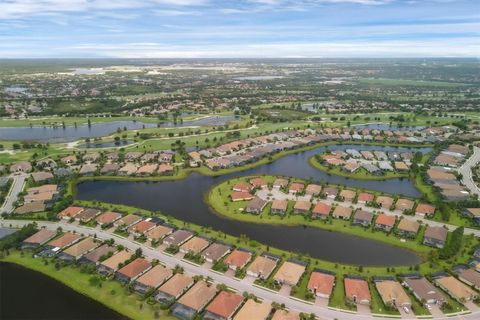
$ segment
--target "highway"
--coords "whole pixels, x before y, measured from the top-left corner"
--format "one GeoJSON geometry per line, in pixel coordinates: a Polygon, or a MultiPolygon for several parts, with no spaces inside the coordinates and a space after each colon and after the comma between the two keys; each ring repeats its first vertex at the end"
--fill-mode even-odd
{"type": "MultiPolygon", "coordinates": [[[[168,267],[172,268],[179,264],[187,273],[194,275],[201,275],[204,277],[210,277],[216,283],[222,283],[242,293],[246,291],[268,302],[273,301],[284,305],[288,308],[297,312],[312,313],[316,314],[321,319],[336,319],[343,320],[390,319],[375,316],[368,314],[353,314],[306,303],[301,301],[296,300],[284,295],[254,286],[250,281],[235,279],[226,275],[215,272],[205,267],[192,264],[185,261],[177,257],[168,255],[158,250],[97,228],[91,228],[63,222],[41,222],[37,221],[38,226],[54,230],[60,227],[65,231],[70,231],[85,235],[95,236],[100,240],[115,239],[115,244],[120,244],[133,251],[138,248],[142,249],[144,255],[150,259],[157,259],[168,267]]],[[[472,313],[450,317],[443,315],[434,319],[455,319],[476,320],[480,319],[480,309],[476,308],[472,313]]],[[[2,226],[19,228],[34,221],[8,220],[1,220],[2,226]]]]}
{"type": "Polygon", "coordinates": [[[480,189],[473,180],[472,175],[471,168],[480,162],[480,148],[475,146],[474,147],[472,156],[468,159],[465,162],[457,171],[462,175],[462,182],[469,190],[473,194],[477,194],[480,200],[480,189]]]}

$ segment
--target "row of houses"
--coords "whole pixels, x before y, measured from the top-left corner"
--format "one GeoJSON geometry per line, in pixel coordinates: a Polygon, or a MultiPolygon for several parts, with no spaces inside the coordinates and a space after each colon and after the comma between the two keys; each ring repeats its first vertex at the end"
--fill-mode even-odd
{"type": "Polygon", "coordinates": [[[36,187],[31,187],[25,190],[26,194],[23,196],[23,202],[13,212],[17,214],[22,214],[34,212],[42,212],[52,207],[53,203],[60,197],[61,189],[57,184],[46,184],[36,187]]]}
{"type": "Polygon", "coordinates": [[[127,250],[118,248],[110,244],[97,241],[90,237],[85,237],[68,232],[62,234],[46,229],[40,229],[38,232],[23,241],[21,249],[36,249],[39,256],[54,257],[62,262],[94,266],[97,272],[104,276],[112,277],[117,281],[130,285],[140,295],[151,294],[157,302],[170,308],[172,315],[180,319],[191,319],[202,313],[204,319],[226,320],[231,319],[244,320],[257,319],[261,320],[272,319],[300,319],[299,314],[282,310],[274,310],[271,305],[258,300],[246,299],[241,295],[230,291],[220,290],[213,284],[178,271],[169,269],[157,261],[151,261],[127,250]]]}

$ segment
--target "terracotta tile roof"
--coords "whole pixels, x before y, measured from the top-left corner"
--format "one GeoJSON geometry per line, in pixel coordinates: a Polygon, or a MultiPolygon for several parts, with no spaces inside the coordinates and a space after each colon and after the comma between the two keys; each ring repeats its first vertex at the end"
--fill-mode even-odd
{"type": "Polygon", "coordinates": [[[392,304],[394,300],[396,306],[401,306],[405,304],[411,304],[411,301],[400,283],[396,281],[388,280],[383,281],[375,281],[375,285],[385,305],[386,304],[392,304]]]}
{"type": "Polygon", "coordinates": [[[320,193],[322,189],[323,188],[319,185],[315,184],[310,184],[306,187],[305,191],[307,195],[316,195],[320,193]]]}
{"type": "Polygon", "coordinates": [[[431,205],[424,203],[419,203],[415,211],[418,213],[423,214],[429,216],[429,215],[433,215],[435,211],[435,207],[431,205]]]}
{"type": "Polygon", "coordinates": [[[312,204],[309,201],[297,200],[294,206],[294,210],[299,210],[306,211],[310,210],[312,204]]]}
{"type": "Polygon", "coordinates": [[[334,276],[330,274],[323,273],[316,271],[315,271],[311,273],[311,274],[307,287],[310,290],[318,292],[324,295],[328,295],[329,296],[332,292],[335,281],[335,276],[334,276]]]}
{"type": "Polygon", "coordinates": [[[313,214],[322,215],[328,216],[331,210],[331,206],[325,203],[321,202],[317,202],[315,206],[312,211],[313,214]]]}
{"type": "Polygon", "coordinates": [[[272,201],[272,204],[271,209],[273,210],[286,211],[288,206],[288,201],[286,200],[278,200],[276,199],[272,201]]]}
{"type": "Polygon", "coordinates": [[[253,187],[259,187],[266,186],[267,184],[265,180],[261,178],[253,178],[249,181],[250,183],[253,187]]]}
{"type": "Polygon", "coordinates": [[[382,207],[387,208],[388,208],[393,204],[394,200],[393,198],[386,196],[378,196],[376,200],[376,203],[381,205],[382,207]]]}
{"type": "Polygon", "coordinates": [[[108,211],[100,215],[96,218],[97,223],[102,224],[108,224],[113,222],[118,219],[122,216],[121,214],[113,211],[108,211]]]}
{"type": "Polygon", "coordinates": [[[173,229],[169,227],[161,225],[157,225],[157,226],[150,230],[146,233],[146,236],[151,239],[157,240],[161,239],[169,234],[173,232],[173,229]]]}
{"type": "Polygon", "coordinates": [[[396,209],[403,210],[410,210],[414,208],[415,202],[411,200],[407,199],[399,198],[401,199],[398,199],[395,205],[396,209]]]}
{"type": "Polygon", "coordinates": [[[452,276],[447,276],[445,277],[438,278],[434,281],[445,289],[458,300],[463,299],[467,301],[477,294],[469,287],[463,283],[452,276]]]}
{"type": "Polygon", "coordinates": [[[340,196],[346,200],[350,201],[354,199],[356,195],[356,192],[352,190],[346,189],[345,189],[340,192],[340,196]]]}
{"type": "Polygon", "coordinates": [[[354,295],[355,296],[357,301],[367,300],[370,301],[371,299],[368,283],[364,280],[359,279],[345,278],[344,280],[346,296],[350,299],[353,300],[354,295]]]}
{"type": "Polygon", "coordinates": [[[334,216],[338,216],[343,218],[348,219],[351,217],[352,210],[351,208],[338,205],[338,206],[335,207],[333,214],[334,216]]]}
{"type": "Polygon", "coordinates": [[[274,280],[278,282],[285,283],[292,285],[297,284],[300,278],[305,271],[305,266],[290,261],[286,261],[286,262],[282,264],[274,276],[274,280]]]}
{"type": "Polygon", "coordinates": [[[155,266],[148,271],[137,279],[136,282],[152,288],[155,288],[161,284],[164,280],[172,275],[172,270],[163,266],[159,264],[155,266]]]}
{"type": "Polygon", "coordinates": [[[132,253],[125,250],[124,250],[115,254],[109,258],[104,261],[100,264],[111,269],[115,270],[117,269],[119,264],[123,263],[127,260],[133,255],[132,253]]]}
{"type": "Polygon", "coordinates": [[[37,244],[40,245],[46,242],[51,239],[56,235],[56,231],[54,231],[46,229],[40,229],[39,231],[34,234],[23,241],[25,243],[37,244]]]}
{"type": "Polygon", "coordinates": [[[49,242],[48,245],[54,247],[62,248],[73,243],[74,242],[80,239],[81,237],[80,235],[68,232],[67,232],[60,236],[60,237],[49,242]]]}
{"type": "Polygon", "coordinates": [[[260,274],[266,277],[273,271],[277,264],[277,262],[272,259],[262,256],[257,256],[249,266],[247,270],[256,274],[260,274]]]}
{"type": "Polygon", "coordinates": [[[290,186],[289,187],[289,191],[298,192],[299,192],[303,191],[304,187],[304,184],[295,182],[293,184],[292,182],[290,186]]]}
{"type": "Polygon", "coordinates": [[[93,238],[88,237],[84,239],[63,251],[63,253],[65,253],[71,256],[76,257],[77,257],[95,248],[100,244],[96,243],[93,238]]]}
{"type": "Polygon", "coordinates": [[[269,315],[272,308],[269,304],[261,302],[256,302],[250,298],[242,307],[235,316],[233,320],[266,320],[269,315]]]}
{"type": "Polygon", "coordinates": [[[62,218],[65,217],[74,217],[82,211],[85,209],[82,207],[70,206],[58,213],[58,217],[62,218]]]}
{"type": "Polygon", "coordinates": [[[233,266],[239,268],[243,268],[248,262],[251,258],[252,254],[249,252],[236,249],[230,253],[225,259],[224,262],[228,265],[233,266]]]}
{"type": "Polygon", "coordinates": [[[244,299],[243,296],[231,292],[223,291],[218,294],[218,295],[210,304],[207,308],[206,311],[222,317],[226,319],[229,319],[241,305],[244,299]]]}
{"type": "Polygon", "coordinates": [[[384,213],[380,213],[377,217],[375,223],[376,224],[385,226],[392,227],[394,226],[396,221],[396,217],[392,215],[388,215],[384,213]]]}
{"type": "Polygon", "coordinates": [[[129,227],[128,230],[130,232],[138,233],[142,233],[142,234],[151,229],[155,227],[156,225],[154,222],[145,220],[143,220],[129,227]]]}
{"type": "Polygon", "coordinates": [[[420,226],[420,224],[416,221],[405,218],[401,219],[397,227],[398,230],[415,233],[417,233],[420,226]]]}
{"type": "Polygon", "coordinates": [[[248,184],[250,183],[242,182],[238,182],[233,186],[232,190],[242,192],[250,192],[252,188],[252,185],[248,184]]]}
{"type": "Polygon", "coordinates": [[[288,311],[280,309],[278,309],[274,314],[272,318],[272,320],[300,320],[300,315],[292,311],[288,311]]]}
{"type": "Polygon", "coordinates": [[[361,193],[360,193],[357,199],[357,202],[367,202],[365,203],[372,202],[374,199],[374,195],[369,193],[363,192],[361,193]]]}
{"type": "Polygon", "coordinates": [[[288,180],[283,178],[278,178],[274,181],[273,186],[282,187],[286,187],[288,184],[288,180]]]}
{"type": "Polygon", "coordinates": [[[234,201],[244,201],[253,199],[254,196],[249,192],[235,191],[233,192],[232,192],[230,196],[233,202],[234,201]]]}
{"type": "Polygon", "coordinates": [[[128,264],[117,271],[118,273],[126,276],[130,278],[133,278],[144,272],[151,267],[151,263],[147,260],[142,258],[138,258],[128,264]]]}
{"type": "Polygon", "coordinates": [[[195,236],[183,244],[181,245],[180,250],[182,250],[186,252],[192,252],[196,254],[200,252],[204,249],[209,245],[209,241],[203,238],[196,236],[195,236]]]}
{"type": "Polygon", "coordinates": [[[177,273],[175,275],[159,288],[159,291],[163,292],[167,294],[175,297],[179,295],[183,290],[193,284],[193,280],[191,277],[184,274],[177,273]]]}
{"type": "Polygon", "coordinates": [[[202,281],[198,281],[195,285],[184,294],[177,302],[181,304],[191,308],[198,312],[214,297],[216,293],[216,289],[214,285],[208,286],[206,282],[202,281]]]}

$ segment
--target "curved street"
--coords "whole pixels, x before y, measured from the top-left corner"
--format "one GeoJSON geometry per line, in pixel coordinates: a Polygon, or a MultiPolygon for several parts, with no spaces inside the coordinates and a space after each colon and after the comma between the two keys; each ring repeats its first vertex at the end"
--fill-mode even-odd
{"type": "MultiPolygon", "coordinates": [[[[59,226],[65,231],[70,231],[85,235],[90,235],[102,240],[115,239],[116,244],[120,244],[133,251],[141,247],[144,255],[151,259],[157,259],[163,263],[169,268],[173,268],[177,265],[181,266],[187,273],[209,277],[216,283],[222,283],[236,290],[241,293],[246,292],[251,293],[267,302],[276,302],[285,305],[288,309],[309,314],[312,313],[316,314],[319,319],[363,320],[372,319],[392,319],[385,317],[380,317],[369,314],[353,313],[344,312],[300,301],[285,295],[255,286],[247,278],[240,280],[213,271],[205,267],[193,264],[175,256],[171,256],[157,249],[136,242],[102,230],[98,228],[92,228],[60,222],[44,222],[36,221],[37,225],[52,230],[56,230],[59,226]]],[[[480,319],[480,309],[477,308],[470,313],[452,316],[442,315],[434,318],[443,320],[450,319],[456,319],[475,320],[480,319]]],[[[1,226],[19,228],[35,221],[17,220],[1,220],[1,226]]]]}
{"type": "Polygon", "coordinates": [[[480,189],[473,180],[472,176],[472,172],[471,170],[474,166],[480,162],[480,148],[475,146],[474,145],[473,152],[470,158],[466,160],[464,164],[457,170],[462,176],[462,182],[469,190],[472,194],[476,194],[480,199],[480,189]]]}

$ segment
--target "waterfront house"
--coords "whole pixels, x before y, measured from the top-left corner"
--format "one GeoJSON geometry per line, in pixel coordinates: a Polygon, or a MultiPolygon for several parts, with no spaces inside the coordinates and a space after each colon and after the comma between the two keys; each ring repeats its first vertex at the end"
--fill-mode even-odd
{"type": "Polygon", "coordinates": [[[269,277],[269,276],[275,268],[278,260],[270,257],[266,255],[261,255],[256,257],[247,269],[247,275],[257,278],[265,279],[269,277]]]}
{"type": "Polygon", "coordinates": [[[68,155],[70,156],[62,157],[60,161],[65,164],[68,165],[74,164],[77,163],[78,160],[76,156],[74,155],[68,155]]]}
{"type": "Polygon", "coordinates": [[[79,241],[83,238],[79,235],[74,233],[68,232],[67,232],[62,235],[56,239],[52,240],[46,244],[44,250],[38,255],[51,257],[57,254],[62,250],[69,246],[70,246],[79,241]]]}
{"type": "Polygon", "coordinates": [[[441,276],[434,279],[435,283],[457,301],[462,303],[466,301],[471,301],[475,299],[478,295],[475,291],[468,286],[452,276],[441,276]]]}
{"type": "Polygon", "coordinates": [[[131,252],[124,250],[122,250],[113,255],[100,263],[97,267],[97,271],[101,274],[105,275],[109,275],[114,273],[119,269],[119,265],[124,263],[131,258],[133,254],[131,252]]]}
{"type": "Polygon", "coordinates": [[[115,273],[115,279],[121,282],[125,283],[129,283],[137,278],[146,272],[152,267],[151,263],[147,260],[143,258],[138,258],[124,266],[115,273]]]}
{"type": "Polygon", "coordinates": [[[295,286],[299,281],[306,269],[306,266],[298,262],[292,261],[285,261],[280,267],[272,279],[277,283],[282,285],[295,286]]]}
{"type": "Polygon", "coordinates": [[[158,241],[169,235],[174,232],[173,228],[168,227],[163,225],[158,225],[146,232],[146,236],[149,241],[158,241]]]}
{"type": "Polygon", "coordinates": [[[100,262],[104,260],[111,255],[113,255],[116,251],[117,253],[117,248],[106,244],[104,244],[89,252],[84,255],[79,259],[79,263],[84,264],[92,264],[96,265],[100,262]]]}
{"type": "Polygon", "coordinates": [[[174,167],[170,164],[166,163],[162,163],[158,166],[157,173],[161,175],[165,175],[172,174],[174,171],[174,167]]]}
{"type": "Polygon", "coordinates": [[[424,237],[423,243],[430,246],[439,248],[443,248],[446,240],[447,238],[448,231],[446,228],[427,225],[424,237]]]}
{"type": "Polygon", "coordinates": [[[81,175],[88,176],[93,176],[96,171],[98,167],[98,165],[94,163],[88,163],[83,165],[82,165],[79,171],[80,176],[81,175]]]}
{"type": "Polygon", "coordinates": [[[64,261],[70,262],[74,262],[81,258],[82,256],[96,248],[99,244],[93,238],[87,237],[66,249],[59,254],[58,258],[64,261]]]}
{"type": "Polygon", "coordinates": [[[469,217],[472,218],[478,225],[480,222],[480,208],[467,208],[464,210],[464,214],[469,217]]]}
{"type": "Polygon", "coordinates": [[[109,225],[111,224],[122,217],[122,216],[120,213],[112,211],[108,211],[101,214],[95,219],[98,225],[103,226],[109,225]]]}
{"type": "Polygon", "coordinates": [[[16,208],[14,211],[15,214],[23,214],[37,212],[42,212],[46,210],[47,209],[46,205],[42,202],[41,201],[38,201],[34,202],[26,203],[16,208]]]}
{"type": "Polygon", "coordinates": [[[375,201],[377,204],[381,206],[381,208],[388,209],[393,205],[394,199],[390,197],[386,196],[378,196],[376,200],[375,201]]]}
{"type": "Polygon", "coordinates": [[[315,184],[308,184],[305,190],[305,194],[307,195],[314,196],[318,196],[320,193],[322,189],[323,188],[319,185],[315,184]]]}
{"type": "Polygon", "coordinates": [[[378,292],[383,302],[387,306],[392,306],[397,308],[404,307],[411,308],[411,301],[407,294],[400,283],[396,281],[390,280],[379,280],[375,281],[375,285],[378,292]]]}
{"type": "Polygon", "coordinates": [[[299,200],[297,201],[296,201],[293,209],[295,214],[307,214],[309,211],[311,207],[311,203],[309,201],[299,200]]]}
{"type": "Polygon", "coordinates": [[[335,276],[331,274],[323,272],[319,270],[316,270],[311,273],[307,286],[307,289],[313,294],[318,297],[328,299],[330,298],[335,282],[335,276]]]}
{"type": "Polygon", "coordinates": [[[340,193],[340,198],[344,201],[351,202],[355,199],[356,195],[356,192],[352,190],[347,189],[343,189],[340,193]]]}
{"type": "Polygon", "coordinates": [[[143,235],[147,232],[154,228],[157,224],[155,223],[149,219],[145,219],[147,220],[142,220],[135,224],[134,224],[127,228],[128,233],[131,234],[135,237],[139,237],[143,235]]]}
{"type": "Polygon", "coordinates": [[[326,198],[331,199],[335,199],[339,191],[337,188],[329,187],[324,189],[324,193],[326,197],[326,198]]]}
{"type": "Polygon", "coordinates": [[[253,299],[249,299],[241,308],[237,313],[233,319],[234,320],[266,320],[268,317],[273,307],[269,304],[264,302],[257,302],[253,299]]]}
{"type": "Polygon", "coordinates": [[[279,189],[287,187],[288,184],[288,180],[283,178],[277,178],[273,183],[273,188],[278,189],[279,189]]]}
{"type": "Polygon", "coordinates": [[[135,280],[134,290],[140,293],[140,294],[144,294],[151,290],[155,290],[156,289],[171,277],[173,273],[172,270],[160,264],[158,264],[146,272],[135,280]]]}
{"type": "Polygon", "coordinates": [[[229,253],[231,249],[230,247],[224,244],[220,243],[213,243],[201,253],[202,257],[206,261],[210,263],[214,263],[229,253]]]}
{"type": "Polygon", "coordinates": [[[360,225],[364,227],[369,227],[373,218],[373,213],[367,211],[361,210],[357,210],[354,215],[353,220],[353,224],[358,225],[360,225]]]}
{"type": "Polygon", "coordinates": [[[37,183],[49,181],[53,179],[54,177],[52,173],[51,172],[43,171],[41,172],[37,172],[31,173],[31,176],[34,182],[37,183]]]}
{"type": "Polygon", "coordinates": [[[100,173],[104,175],[108,174],[115,173],[120,169],[120,165],[117,163],[105,163],[101,169],[100,168],[100,173]]]}
{"type": "Polygon", "coordinates": [[[139,176],[151,176],[157,169],[157,164],[146,164],[140,167],[139,167],[136,173],[139,176]]]}
{"type": "Polygon", "coordinates": [[[445,298],[442,293],[425,278],[423,277],[414,276],[412,277],[408,277],[404,278],[403,283],[406,287],[410,289],[414,295],[419,301],[423,301],[428,304],[443,304],[445,298]]]}
{"type": "Polygon", "coordinates": [[[394,226],[396,221],[396,217],[392,215],[388,215],[384,213],[380,213],[376,218],[375,223],[375,228],[383,230],[387,232],[390,232],[394,226]]]}
{"type": "Polygon", "coordinates": [[[57,232],[52,230],[45,229],[41,229],[23,241],[21,247],[23,249],[33,249],[43,245],[52,239],[57,235],[57,232]]]}
{"type": "Polygon", "coordinates": [[[332,215],[333,217],[338,219],[349,220],[351,216],[352,212],[352,209],[348,207],[344,207],[344,206],[339,205],[335,207],[335,208],[332,215]]]}
{"type": "Polygon", "coordinates": [[[248,213],[260,214],[263,210],[265,207],[267,203],[268,202],[258,197],[254,197],[253,199],[249,201],[245,208],[245,211],[248,213]]]}
{"type": "Polygon", "coordinates": [[[76,215],[75,215],[74,219],[82,223],[86,223],[88,222],[100,214],[101,212],[100,210],[91,208],[85,208],[85,209],[76,215]]]}
{"type": "Polygon", "coordinates": [[[240,192],[250,193],[252,189],[252,185],[248,184],[250,183],[243,182],[239,182],[235,184],[232,189],[233,191],[240,192]]]}
{"type": "Polygon", "coordinates": [[[278,214],[283,215],[286,213],[288,205],[288,201],[286,200],[273,200],[270,211],[271,211],[271,214],[278,214]]]}
{"type": "Polygon", "coordinates": [[[155,295],[155,300],[159,302],[167,305],[176,300],[194,284],[194,280],[190,276],[180,273],[176,273],[165,283],[158,289],[155,295]]]}
{"type": "Polygon", "coordinates": [[[179,251],[184,254],[190,253],[193,254],[198,254],[206,248],[207,248],[210,243],[209,241],[203,238],[198,236],[194,236],[180,246],[179,251]]]}
{"type": "Polygon", "coordinates": [[[135,174],[137,170],[137,166],[135,164],[128,162],[125,165],[119,169],[118,172],[119,175],[128,176],[135,174]]]}
{"type": "Polygon", "coordinates": [[[395,209],[403,212],[412,210],[415,204],[415,202],[411,200],[402,198],[398,199],[395,205],[395,209]]]}
{"type": "Polygon", "coordinates": [[[142,219],[142,217],[138,215],[134,214],[129,214],[117,220],[113,223],[114,227],[119,228],[123,230],[125,230],[131,226],[141,221],[142,219]]]}
{"type": "Polygon", "coordinates": [[[194,236],[194,233],[188,230],[179,229],[164,238],[163,243],[168,246],[179,246],[194,236]]]}
{"type": "Polygon", "coordinates": [[[176,317],[182,319],[190,319],[194,318],[197,314],[201,312],[208,303],[213,299],[216,294],[216,289],[214,285],[210,285],[203,281],[199,281],[183,295],[171,309],[171,313],[176,317]]]}
{"type": "Polygon", "coordinates": [[[374,198],[374,195],[369,193],[363,192],[361,193],[360,193],[357,199],[357,203],[360,204],[367,204],[373,202],[374,198]]]}
{"type": "Polygon", "coordinates": [[[312,211],[312,218],[325,219],[327,219],[328,218],[332,207],[329,205],[320,201],[316,203],[312,211]]]}
{"type": "Polygon", "coordinates": [[[415,214],[421,217],[431,217],[434,215],[435,211],[436,208],[433,206],[425,203],[421,203],[419,204],[418,204],[415,210],[415,214]]]}
{"type": "Polygon", "coordinates": [[[398,224],[396,229],[396,233],[401,236],[410,237],[415,237],[420,227],[420,224],[416,221],[410,219],[404,218],[402,218],[398,224]]]}
{"type": "Polygon", "coordinates": [[[243,302],[244,298],[243,296],[232,292],[222,291],[215,297],[211,303],[206,309],[203,319],[208,320],[231,320],[235,312],[239,309],[243,302]]]}
{"type": "Polygon", "coordinates": [[[257,177],[258,178],[253,178],[249,181],[253,188],[262,188],[267,187],[267,183],[264,179],[257,177]]]}
{"type": "Polygon", "coordinates": [[[346,298],[353,303],[358,304],[366,305],[370,305],[371,299],[370,291],[368,285],[367,281],[362,279],[350,278],[344,278],[344,286],[345,290],[346,298]]]}
{"type": "Polygon", "coordinates": [[[289,189],[289,193],[294,195],[297,194],[302,193],[305,187],[304,184],[296,182],[294,182],[290,184],[289,189]]]}
{"type": "Polygon", "coordinates": [[[405,162],[401,161],[395,161],[394,164],[394,166],[397,171],[404,172],[409,171],[409,167],[405,162]]]}
{"type": "Polygon", "coordinates": [[[235,249],[224,259],[224,262],[229,268],[233,270],[242,269],[249,263],[252,258],[252,253],[248,251],[245,250],[235,249]]]}
{"type": "Polygon", "coordinates": [[[233,191],[230,196],[232,201],[234,202],[243,201],[248,201],[253,199],[255,197],[249,192],[237,191],[233,191]]]}

